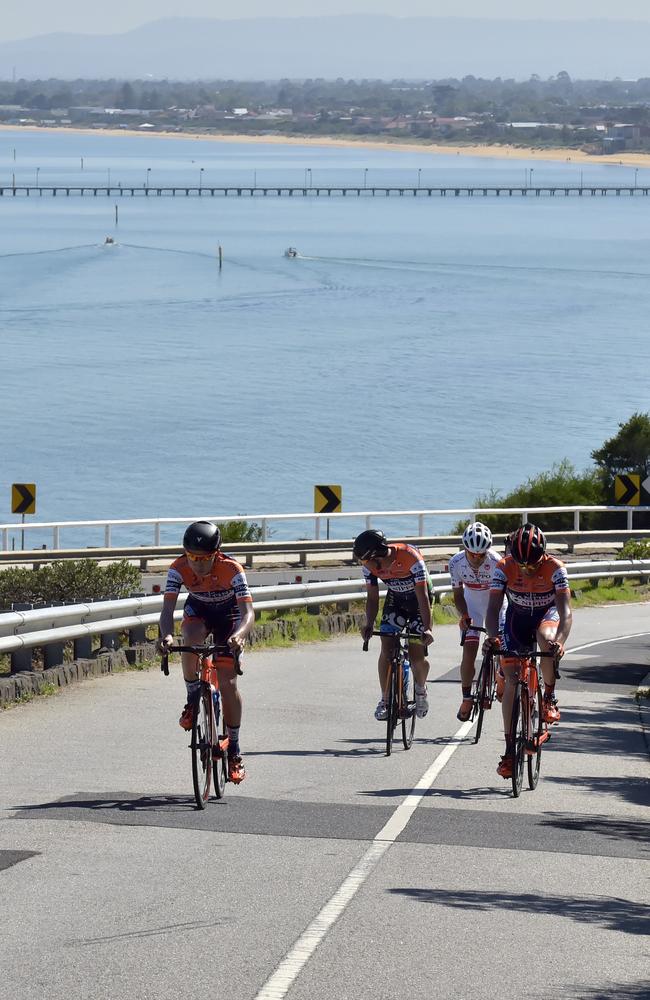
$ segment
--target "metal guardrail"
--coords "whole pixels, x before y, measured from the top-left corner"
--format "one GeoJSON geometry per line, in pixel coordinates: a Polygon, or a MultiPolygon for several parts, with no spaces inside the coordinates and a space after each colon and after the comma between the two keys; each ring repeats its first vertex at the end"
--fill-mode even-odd
{"type": "Polygon", "coordinates": [[[206,518],[220,524],[230,521],[243,521],[259,524],[262,532],[261,542],[268,542],[269,526],[280,526],[294,522],[313,525],[313,538],[319,541],[323,526],[349,520],[357,521],[361,528],[370,527],[379,519],[383,520],[412,518],[417,526],[415,530],[418,537],[425,537],[425,523],[432,518],[466,517],[471,520],[487,514],[518,514],[524,524],[530,514],[573,513],[573,531],[580,531],[580,517],[582,513],[625,513],[627,531],[634,528],[633,517],[636,512],[650,512],[650,506],[578,505],[574,506],[495,508],[412,509],[385,511],[362,511],[320,514],[309,513],[212,515],[206,514],[176,518],[149,518],[61,521],[57,522],[15,522],[0,524],[0,551],[7,552],[11,551],[10,537],[28,535],[40,531],[51,532],[51,549],[61,549],[61,534],[76,529],[100,529],[103,533],[103,548],[111,548],[113,528],[149,527],[153,529],[153,537],[149,544],[159,547],[163,528],[173,525],[186,525],[193,521],[206,518]]]}
{"type": "MultiPolygon", "coordinates": [[[[38,647],[45,648],[45,666],[53,666],[63,662],[63,643],[75,641],[75,658],[90,656],[92,636],[108,637],[112,642],[117,632],[128,630],[132,634],[131,641],[144,641],[145,628],[158,622],[163,600],[162,595],[140,596],[119,600],[26,610],[16,610],[0,615],[0,654],[12,654],[12,671],[31,669],[31,650],[38,647]]],[[[362,578],[305,584],[251,587],[256,611],[346,602],[362,599],[367,591],[362,578]]],[[[566,566],[571,580],[634,577],[643,579],[650,578],[650,559],[573,563],[566,566]]],[[[448,572],[431,576],[436,598],[452,590],[448,572]]],[[[181,620],[185,596],[181,594],[175,615],[176,620],[181,620]]]]}
{"type": "MultiPolygon", "coordinates": [[[[43,563],[74,559],[92,559],[98,562],[108,562],[123,558],[138,564],[141,571],[146,572],[152,560],[170,560],[177,557],[181,551],[178,545],[166,546],[152,546],[73,549],[43,549],[0,552],[0,564],[38,567],[43,563]]],[[[248,569],[253,568],[255,557],[274,554],[280,562],[290,561],[281,557],[298,556],[297,566],[307,567],[309,558],[328,553],[341,555],[341,562],[352,564],[352,539],[334,540],[316,540],[226,543],[225,547],[230,555],[237,556],[248,569]]],[[[545,531],[549,544],[566,546],[567,552],[573,552],[576,544],[609,543],[614,547],[632,539],[648,537],[650,529],[591,531],[545,531]]],[[[424,550],[461,548],[461,535],[402,536],[394,535],[396,539],[402,538],[424,550]]],[[[495,545],[504,544],[506,533],[493,533],[495,545]]]]}

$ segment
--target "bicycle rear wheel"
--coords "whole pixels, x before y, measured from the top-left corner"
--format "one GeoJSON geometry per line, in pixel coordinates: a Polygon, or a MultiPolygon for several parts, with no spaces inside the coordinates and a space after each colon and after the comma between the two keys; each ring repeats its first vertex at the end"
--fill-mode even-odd
{"type": "Polygon", "coordinates": [[[414,675],[411,667],[408,672],[408,678],[404,681],[403,666],[401,672],[402,681],[400,710],[402,731],[402,741],[405,749],[407,750],[411,748],[413,741],[416,722],[415,687],[414,675]]]}
{"type": "Polygon", "coordinates": [[[544,728],[544,724],[542,716],[542,695],[539,683],[535,683],[535,692],[530,693],[531,700],[528,738],[533,748],[529,753],[527,764],[529,789],[534,790],[537,786],[541,766],[542,744],[541,738],[544,728]]]}
{"type": "Polygon", "coordinates": [[[194,794],[197,808],[203,810],[209,798],[212,774],[212,746],[213,722],[212,697],[210,689],[206,685],[204,690],[202,684],[202,689],[194,708],[191,741],[190,747],[192,756],[192,773],[194,794]]]}
{"type": "MultiPolygon", "coordinates": [[[[397,691],[398,665],[395,661],[391,660],[389,667],[389,674],[388,691],[386,700],[387,714],[386,745],[386,757],[391,755],[393,739],[398,720],[398,700],[397,691]]],[[[399,671],[401,675],[401,665],[399,671]]]]}
{"type": "Polygon", "coordinates": [[[521,685],[518,683],[513,704],[510,735],[511,735],[512,771],[512,788],[514,798],[519,797],[522,789],[524,768],[525,750],[524,742],[525,738],[524,711],[522,699],[521,685]]]}
{"type": "Polygon", "coordinates": [[[474,697],[474,702],[471,719],[477,718],[477,722],[474,742],[475,746],[479,741],[481,734],[485,710],[489,703],[491,706],[492,692],[493,687],[491,680],[493,675],[492,660],[484,657],[475,686],[474,697]]]}
{"type": "Polygon", "coordinates": [[[228,778],[227,750],[226,747],[227,744],[225,722],[222,723],[221,730],[221,734],[219,734],[219,717],[215,708],[215,731],[216,737],[214,745],[212,761],[213,767],[214,790],[216,799],[223,799],[225,792],[225,788],[228,778]]]}

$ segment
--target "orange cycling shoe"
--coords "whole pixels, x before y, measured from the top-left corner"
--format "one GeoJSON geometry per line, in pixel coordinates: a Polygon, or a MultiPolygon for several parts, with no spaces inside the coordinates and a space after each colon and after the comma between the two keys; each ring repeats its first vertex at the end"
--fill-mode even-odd
{"type": "Polygon", "coordinates": [[[246,773],[242,758],[240,755],[228,756],[228,779],[235,784],[241,783],[246,778],[246,773]]]}
{"type": "Polygon", "coordinates": [[[186,731],[192,730],[193,715],[194,705],[188,702],[185,706],[179,719],[179,726],[186,731]]]}
{"type": "Polygon", "coordinates": [[[505,779],[511,778],[513,769],[512,764],[512,755],[508,753],[502,756],[497,767],[497,774],[498,774],[505,779]]]}
{"type": "Polygon", "coordinates": [[[546,696],[545,694],[543,702],[542,716],[544,721],[549,724],[554,724],[560,722],[561,715],[557,703],[557,699],[553,696],[546,696]]]}
{"type": "Polygon", "coordinates": [[[463,697],[460,708],[457,713],[457,719],[462,722],[465,722],[469,720],[472,712],[473,704],[473,700],[471,697],[467,698],[463,697]]]}

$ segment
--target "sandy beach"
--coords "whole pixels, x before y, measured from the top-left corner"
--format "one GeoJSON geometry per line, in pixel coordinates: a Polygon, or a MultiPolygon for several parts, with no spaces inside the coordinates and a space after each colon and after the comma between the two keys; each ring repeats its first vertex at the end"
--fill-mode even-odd
{"type": "Polygon", "coordinates": [[[241,135],[214,133],[200,133],[130,129],[90,129],[66,127],[14,126],[1,124],[0,131],[23,131],[52,133],[63,132],[81,135],[94,134],[117,136],[148,136],[168,138],[197,140],[207,142],[269,144],[326,147],[361,148],[412,152],[429,156],[452,155],[498,159],[509,159],[618,165],[650,168],[650,153],[618,152],[612,155],[593,155],[580,150],[554,149],[543,149],[502,144],[486,145],[443,145],[420,142],[404,142],[388,139],[358,139],[352,136],[347,137],[264,135],[241,135]]]}

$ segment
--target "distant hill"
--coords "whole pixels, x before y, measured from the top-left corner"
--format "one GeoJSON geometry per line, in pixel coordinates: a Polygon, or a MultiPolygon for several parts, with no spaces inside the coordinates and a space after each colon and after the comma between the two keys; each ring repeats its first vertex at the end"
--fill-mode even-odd
{"type": "Polygon", "coordinates": [[[0,79],[30,78],[112,78],[233,79],[328,78],[437,79],[469,75],[526,79],[534,73],[546,78],[564,69],[574,78],[607,79],[634,79],[650,75],[650,23],[612,20],[558,21],[520,21],[448,18],[396,18],[381,16],[352,15],[316,18],[280,18],[236,20],[164,18],[120,35],[100,36],[52,34],[0,44],[0,79]]]}

